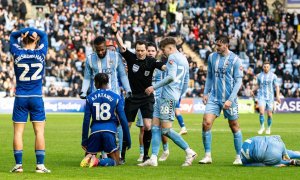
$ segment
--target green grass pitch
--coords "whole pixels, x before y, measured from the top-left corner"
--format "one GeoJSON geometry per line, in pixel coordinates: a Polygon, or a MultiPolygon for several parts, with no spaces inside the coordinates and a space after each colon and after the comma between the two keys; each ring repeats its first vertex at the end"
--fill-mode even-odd
{"type": "MultiPolygon", "coordinates": [[[[132,148],[128,151],[126,164],[118,167],[96,168],[80,168],[79,164],[83,157],[84,153],[80,146],[81,140],[81,129],[83,114],[47,114],[46,137],[46,166],[53,172],[50,174],[35,174],[34,134],[31,123],[27,123],[24,135],[23,164],[24,172],[21,174],[13,174],[8,172],[14,166],[14,160],[12,150],[12,142],[13,134],[11,115],[1,115],[0,116],[0,179],[127,179],[232,179],[300,179],[300,168],[294,167],[285,168],[265,167],[257,167],[249,168],[232,165],[235,155],[233,144],[233,138],[226,120],[222,117],[217,119],[213,127],[213,141],[212,148],[213,164],[209,165],[198,165],[199,159],[203,157],[204,152],[202,143],[201,132],[202,115],[198,114],[188,115],[183,116],[189,133],[183,137],[198,154],[198,157],[191,167],[180,167],[185,158],[185,153],[170,141],[170,154],[169,158],[166,162],[160,163],[158,167],[138,167],[136,159],[138,158],[138,135],[139,129],[133,125],[131,130],[132,138],[132,148]]],[[[281,135],[288,149],[296,150],[300,150],[300,114],[274,114],[272,133],[281,135]]],[[[240,123],[242,130],[244,139],[257,135],[257,131],[259,128],[258,114],[240,115],[240,123]]],[[[175,120],[174,127],[175,131],[179,131],[178,124],[175,120]]]]}

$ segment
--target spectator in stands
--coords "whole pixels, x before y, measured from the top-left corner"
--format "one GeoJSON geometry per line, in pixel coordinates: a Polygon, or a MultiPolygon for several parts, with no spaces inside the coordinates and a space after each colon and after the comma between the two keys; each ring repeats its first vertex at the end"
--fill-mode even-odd
{"type": "Polygon", "coordinates": [[[19,6],[20,19],[25,20],[26,14],[27,14],[27,10],[26,5],[24,0],[21,0],[19,6]]]}

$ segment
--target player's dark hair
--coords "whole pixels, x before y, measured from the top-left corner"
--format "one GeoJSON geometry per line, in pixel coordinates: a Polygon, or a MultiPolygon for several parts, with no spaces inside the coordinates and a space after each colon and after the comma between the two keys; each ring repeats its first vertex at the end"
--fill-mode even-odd
{"type": "Polygon", "coordinates": [[[150,47],[154,47],[157,52],[157,47],[155,43],[153,42],[148,42],[147,46],[150,47]]]}
{"type": "Polygon", "coordinates": [[[148,44],[146,41],[142,40],[137,40],[135,45],[135,49],[137,45],[145,45],[145,46],[147,50],[148,44]]]}
{"type": "Polygon", "coordinates": [[[229,38],[228,37],[224,35],[221,35],[217,37],[216,40],[217,41],[219,41],[223,43],[224,44],[229,44],[229,38]]]}
{"type": "Polygon", "coordinates": [[[160,48],[163,48],[168,45],[172,45],[176,46],[176,42],[175,38],[171,37],[167,37],[163,39],[160,43],[160,48]]]}
{"type": "Polygon", "coordinates": [[[100,86],[98,87],[97,88],[101,87],[100,88],[108,84],[109,80],[109,76],[107,74],[103,73],[99,73],[97,74],[96,74],[94,78],[95,84],[95,85],[97,84],[100,86]]]}
{"type": "Polygon", "coordinates": [[[99,45],[103,43],[105,44],[106,40],[103,36],[99,36],[95,38],[93,44],[95,45],[99,45]]]}
{"type": "Polygon", "coordinates": [[[31,39],[29,34],[25,37],[24,37],[22,41],[24,45],[32,44],[34,41],[32,38],[31,39]]]}
{"type": "Polygon", "coordinates": [[[266,62],[265,60],[263,64],[270,64],[270,61],[266,60],[266,62]]]}

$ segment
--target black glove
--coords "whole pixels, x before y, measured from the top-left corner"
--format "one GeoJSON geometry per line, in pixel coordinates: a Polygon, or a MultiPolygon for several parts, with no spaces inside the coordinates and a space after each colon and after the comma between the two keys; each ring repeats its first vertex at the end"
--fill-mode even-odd
{"type": "Polygon", "coordinates": [[[80,92],[79,97],[80,95],[80,99],[86,99],[86,93],[82,92],[80,92]]]}

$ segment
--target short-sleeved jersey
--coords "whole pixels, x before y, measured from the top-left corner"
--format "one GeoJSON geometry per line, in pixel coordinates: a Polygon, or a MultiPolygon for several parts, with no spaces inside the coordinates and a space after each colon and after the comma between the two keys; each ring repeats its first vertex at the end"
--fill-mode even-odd
{"type": "Polygon", "coordinates": [[[122,55],[125,59],[127,63],[128,71],[128,76],[131,89],[133,94],[141,94],[145,92],[145,89],[152,85],[152,83],[153,71],[156,69],[154,68],[161,69],[164,64],[162,63],[164,62],[157,62],[155,58],[147,57],[143,60],[139,60],[136,55],[128,50],[124,51],[126,52],[121,53],[122,55]]]}
{"type": "Polygon", "coordinates": [[[93,93],[96,89],[94,85],[91,80],[94,79],[95,75],[99,73],[105,73],[109,75],[109,89],[110,89],[114,92],[120,95],[120,91],[119,80],[121,81],[122,85],[127,92],[131,91],[130,88],[124,65],[122,61],[122,56],[118,53],[113,51],[107,50],[107,52],[104,58],[100,59],[96,53],[91,54],[87,57],[86,62],[84,74],[84,79],[86,80],[87,84],[84,82],[82,89],[82,90],[85,94],[90,86],[93,93]]]}
{"type": "Polygon", "coordinates": [[[267,165],[275,165],[279,163],[283,155],[287,154],[285,145],[282,140],[280,136],[275,135],[273,136],[257,136],[244,141],[250,144],[249,147],[249,152],[244,152],[244,150],[242,150],[242,152],[247,159],[253,161],[251,162],[259,163],[263,163],[267,165]]]}
{"type": "Polygon", "coordinates": [[[243,67],[241,63],[241,61],[237,55],[230,51],[228,55],[226,56],[221,56],[219,53],[215,52],[211,54],[210,55],[208,59],[208,64],[207,75],[212,81],[212,86],[207,89],[208,92],[204,92],[204,94],[211,93],[209,99],[214,101],[223,102],[224,102],[229,99],[236,82],[235,79],[238,78],[242,78],[243,76],[243,67]]]}
{"type": "Polygon", "coordinates": [[[16,77],[16,97],[42,97],[42,82],[44,75],[45,58],[47,53],[48,47],[48,41],[47,34],[41,31],[31,28],[25,28],[20,31],[12,32],[10,38],[10,51],[14,58],[14,69],[16,77]],[[26,49],[21,47],[18,43],[18,39],[21,35],[21,34],[26,32],[29,31],[29,35],[35,32],[40,36],[40,42],[39,47],[33,50],[26,49]]]}
{"type": "Polygon", "coordinates": [[[120,96],[110,90],[99,89],[87,96],[85,111],[85,116],[90,117],[90,115],[92,116],[91,129],[91,134],[101,131],[109,131],[115,133],[116,133],[118,124],[119,124],[119,121],[117,116],[118,112],[123,111],[124,105],[124,103],[120,96]]]}
{"type": "Polygon", "coordinates": [[[277,81],[277,77],[274,73],[270,72],[266,73],[262,72],[258,74],[257,78],[258,86],[259,86],[258,93],[258,99],[271,100],[271,101],[274,100],[274,91],[275,89],[278,85],[277,81]]]}
{"type": "Polygon", "coordinates": [[[167,69],[164,73],[163,71],[163,77],[171,76],[174,80],[174,81],[162,87],[161,93],[161,97],[178,101],[182,94],[186,91],[189,78],[189,67],[188,62],[185,56],[181,53],[177,51],[178,52],[172,53],[174,54],[169,55],[167,63],[166,62],[167,69]]]}

